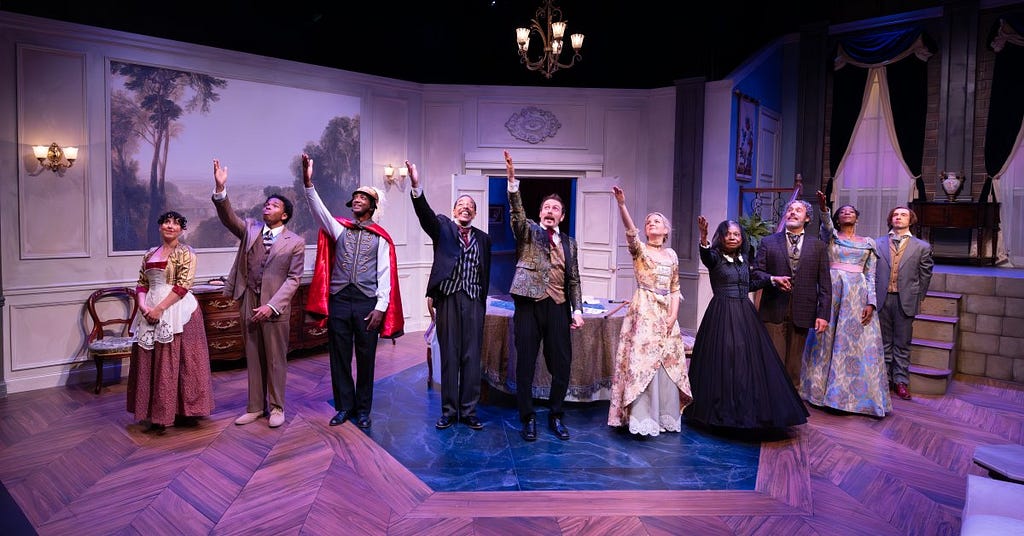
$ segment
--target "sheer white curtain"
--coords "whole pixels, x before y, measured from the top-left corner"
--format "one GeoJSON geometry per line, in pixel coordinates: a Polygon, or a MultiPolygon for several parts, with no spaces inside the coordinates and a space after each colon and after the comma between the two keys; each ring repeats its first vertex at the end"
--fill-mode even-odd
{"type": "MultiPolygon", "coordinates": [[[[1024,266],[1024,230],[1020,224],[1024,219],[1024,153],[1022,149],[1024,134],[1024,124],[1017,136],[1015,145],[1010,157],[993,179],[993,187],[997,200],[1001,202],[1000,213],[1000,230],[997,236],[998,246],[996,253],[997,263],[1007,262],[1014,267],[1024,266]]],[[[990,248],[991,244],[986,244],[986,248],[990,248]]]]}
{"type": "Polygon", "coordinates": [[[837,170],[834,186],[836,194],[834,206],[853,205],[860,211],[856,233],[862,236],[877,237],[886,233],[888,229],[885,219],[892,207],[906,204],[911,200],[914,178],[904,162],[897,144],[892,118],[884,67],[877,67],[869,70],[862,106],[850,144],[837,170]]]}

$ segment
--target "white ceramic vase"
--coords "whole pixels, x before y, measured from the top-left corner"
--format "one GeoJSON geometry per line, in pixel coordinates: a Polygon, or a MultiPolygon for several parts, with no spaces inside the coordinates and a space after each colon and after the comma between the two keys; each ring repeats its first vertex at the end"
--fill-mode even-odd
{"type": "Polygon", "coordinates": [[[960,192],[963,186],[964,178],[953,172],[946,172],[945,177],[941,179],[940,184],[944,193],[946,194],[948,202],[955,202],[957,196],[960,192]]]}

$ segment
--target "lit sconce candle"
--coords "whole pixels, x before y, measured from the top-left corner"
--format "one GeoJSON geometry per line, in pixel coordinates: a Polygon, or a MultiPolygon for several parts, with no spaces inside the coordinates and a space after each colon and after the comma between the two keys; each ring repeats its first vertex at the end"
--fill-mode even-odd
{"type": "Polygon", "coordinates": [[[520,45],[527,44],[529,40],[530,28],[517,28],[516,31],[517,41],[520,45]]]}
{"type": "Polygon", "coordinates": [[[43,159],[47,158],[48,154],[49,146],[38,145],[32,147],[35,158],[39,159],[43,159]]]}
{"type": "Polygon", "coordinates": [[[405,178],[408,176],[409,172],[409,168],[403,165],[398,169],[399,175],[401,178],[405,178]]]}
{"type": "Polygon", "coordinates": [[[571,40],[573,48],[577,51],[581,49],[583,42],[584,38],[584,34],[577,33],[571,35],[571,40]]]}
{"type": "Polygon", "coordinates": [[[73,161],[77,159],[78,151],[78,147],[66,147],[63,149],[65,158],[69,161],[73,161]]]}
{"type": "Polygon", "coordinates": [[[553,22],[551,25],[553,37],[554,39],[559,40],[563,37],[566,27],[566,22],[553,22]]]}
{"type": "Polygon", "coordinates": [[[552,42],[551,46],[552,52],[555,56],[559,55],[562,49],[562,41],[560,40],[556,40],[552,42]]]}

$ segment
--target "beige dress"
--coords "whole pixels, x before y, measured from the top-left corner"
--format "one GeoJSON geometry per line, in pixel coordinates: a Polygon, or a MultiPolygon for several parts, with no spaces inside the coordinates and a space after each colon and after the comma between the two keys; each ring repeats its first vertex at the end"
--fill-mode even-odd
{"type": "Polygon", "coordinates": [[[681,428],[681,411],[692,399],[686,363],[685,347],[678,323],[673,324],[670,332],[667,323],[672,295],[679,295],[678,260],[674,250],[665,248],[669,261],[658,259],[648,253],[649,246],[637,239],[637,231],[627,232],[628,247],[632,257],[638,286],[623,321],[616,355],[608,422],[610,426],[628,426],[631,433],[656,437],[662,431],[678,432],[681,428]]]}

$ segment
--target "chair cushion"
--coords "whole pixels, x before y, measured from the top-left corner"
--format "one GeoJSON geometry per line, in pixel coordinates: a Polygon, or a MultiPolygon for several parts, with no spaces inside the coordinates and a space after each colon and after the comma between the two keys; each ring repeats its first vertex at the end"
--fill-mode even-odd
{"type": "Polygon", "coordinates": [[[94,355],[106,355],[130,353],[134,341],[134,337],[105,337],[101,339],[90,342],[88,348],[89,352],[94,355]]]}

